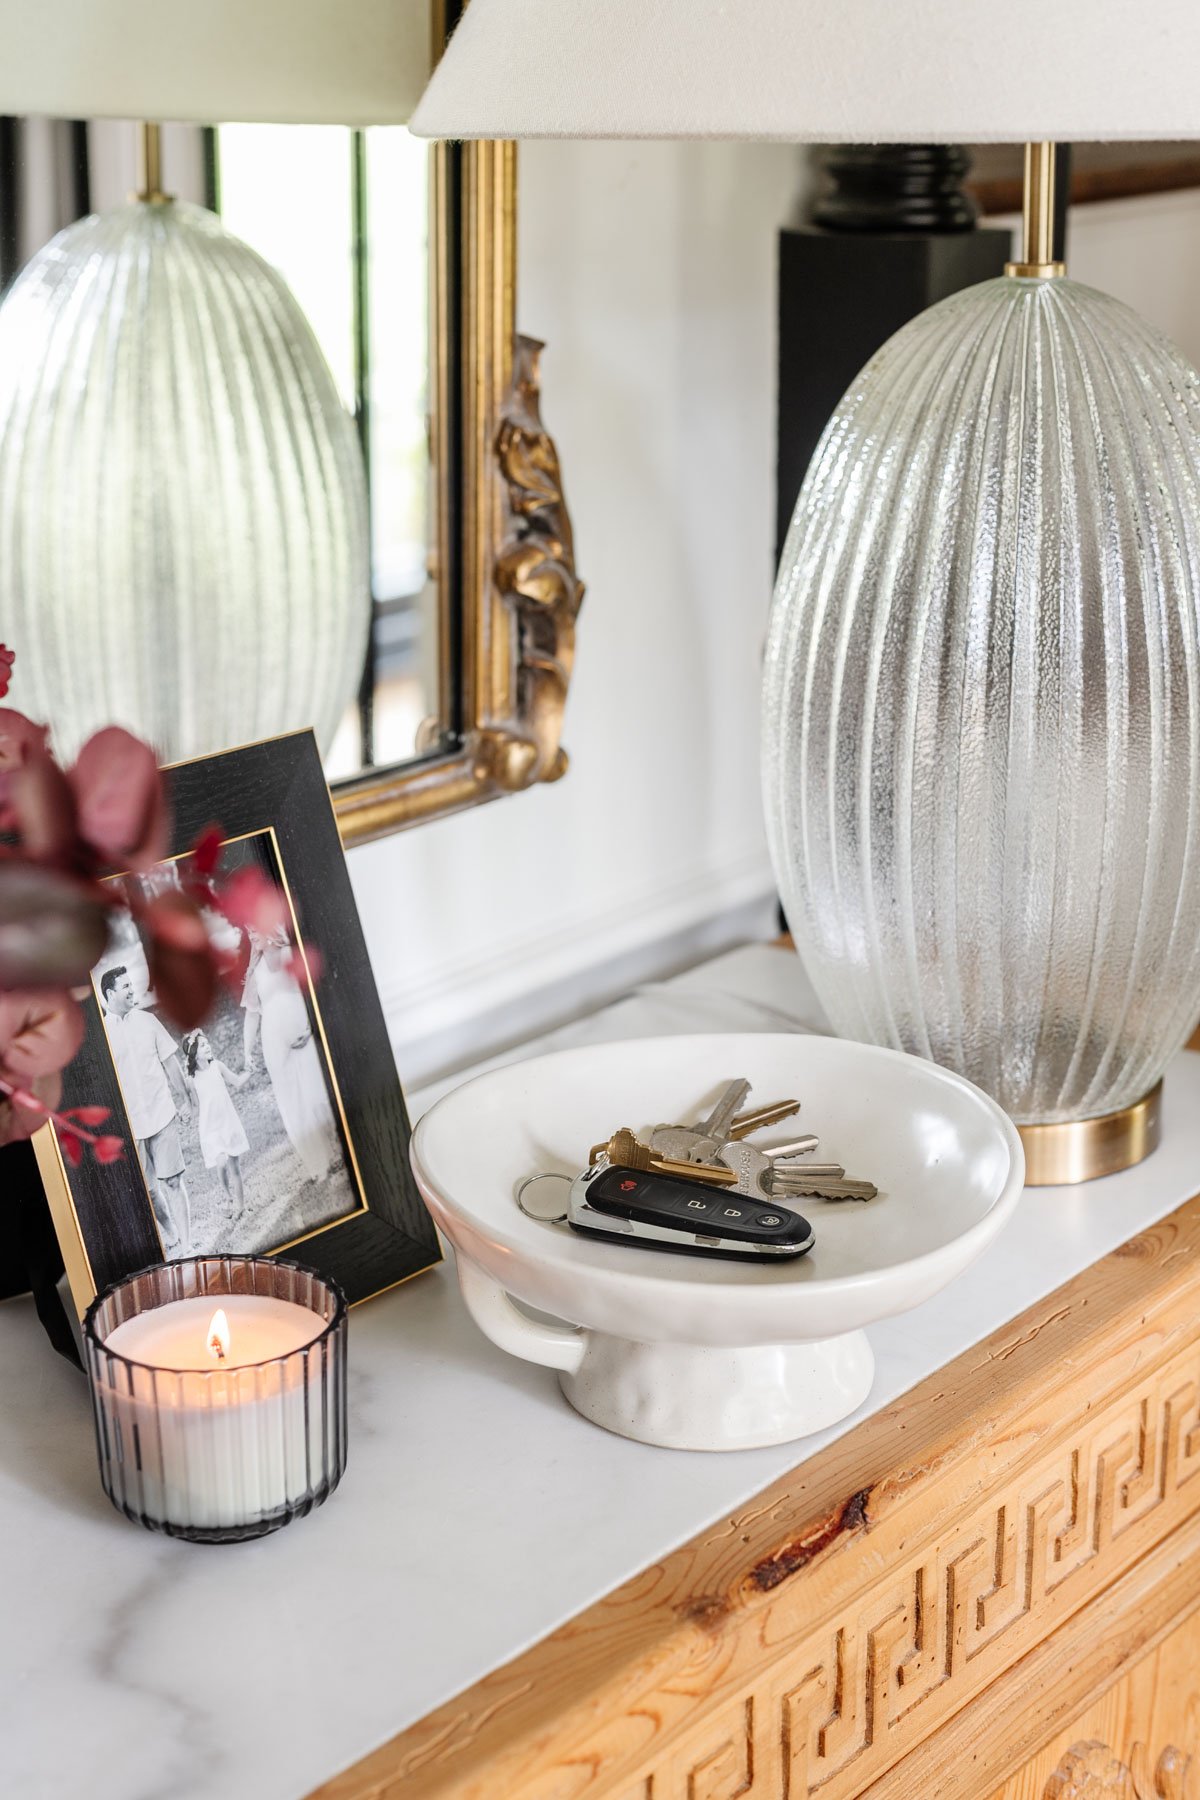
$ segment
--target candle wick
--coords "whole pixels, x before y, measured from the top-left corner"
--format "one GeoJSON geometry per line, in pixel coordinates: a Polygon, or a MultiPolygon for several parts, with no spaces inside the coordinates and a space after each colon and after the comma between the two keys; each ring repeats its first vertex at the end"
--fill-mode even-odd
{"type": "Polygon", "coordinates": [[[210,1352],[219,1360],[225,1360],[225,1353],[220,1340],[215,1333],[210,1338],[209,1344],[210,1352]]]}

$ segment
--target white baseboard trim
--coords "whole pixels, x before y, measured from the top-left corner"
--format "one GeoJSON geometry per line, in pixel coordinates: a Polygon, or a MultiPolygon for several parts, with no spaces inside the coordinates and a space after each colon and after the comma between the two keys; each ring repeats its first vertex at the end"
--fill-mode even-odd
{"type": "Polygon", "coordinates": [[[557,931],[498,946],[485,957],[445,964],[425,980],[385,990],[381,996],[401,1076],[407,1086],[425,1083],[611,1002],[640,982],[665,976],[743,941],[766,938],[774,933],[777,901],[773,874],[765,858],[757,855],[714,875],[707,872],[602,914],[579,917],[557,931]]]}

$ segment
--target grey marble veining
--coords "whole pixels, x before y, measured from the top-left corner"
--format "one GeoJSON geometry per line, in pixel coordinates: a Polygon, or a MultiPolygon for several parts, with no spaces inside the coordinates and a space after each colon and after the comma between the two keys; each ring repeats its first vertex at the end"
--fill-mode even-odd
{"type": "MultiPolygon", "coordinates": [[[[473,1328],[446,1265],[353,1312],[350,1463],[341,1489],[323,1509],[266,1540],[224,1547],[177,1545],[126,1523],[100,1493],[85,1382],[48,1348],[29,1301],[0,1304],[0,1796],[34,1800],[296,1800],[813,1453],[856,1420],[797,1445],[725,1456],[661,1451],[607,1435],[571,1412],[549,1372],[506,1358],[473,1328]]],[[[1200,1185],[1200,1057],[1182,1055],[1167,1075],[1165,1145],[1143,1167],[1081,1189],[1043,1190],[1025,1197],[1012,1224],[974,1269],[922,1308],[871,1330],[879,1371],[864,1417],[1185,1199],[1200,1185]]],[[[778,1029],[780,1010],[806,1025],[817,1019],[793,957],[754,947],[633,998],[555,1040],[736,1027],[761,1010],[764,1029],[778,1029]]]]}

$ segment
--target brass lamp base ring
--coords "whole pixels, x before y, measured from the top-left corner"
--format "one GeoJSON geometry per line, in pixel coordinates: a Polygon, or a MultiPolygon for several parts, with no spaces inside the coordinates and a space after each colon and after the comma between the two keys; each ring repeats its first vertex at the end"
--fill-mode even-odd
{"type": "Polygon", "coordinates": [[[1139,1163],[1156,1149],[1160,1142],[1162,1080],[1133,1104],[1109,1114],[1067,1122],[1017,1125],[1026,1155],[1026,1186],[1073,1185],[1118,1172],[1139,1163]]]}

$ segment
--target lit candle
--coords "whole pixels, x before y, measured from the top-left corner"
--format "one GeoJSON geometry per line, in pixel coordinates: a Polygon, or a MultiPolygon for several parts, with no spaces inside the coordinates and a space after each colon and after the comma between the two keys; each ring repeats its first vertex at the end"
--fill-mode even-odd
{"type": "Polygon", "coordinates": [[[262,1295],[225,1295],[215,1310],[211,1294],[173,1301],[133,1316],[116,1326],[104,1340],[108,1350],[132,1362],[175,1371],[212,1372],[216,1367],[229,1371],[283,1357],[311,1342],[324,1328],[324,1321],[307,1307],[262,1295]]]}
{"type": "Polygon", "coordinates": [[[231,1538],[261,1534],[318,1504],[337,1482],[345,1459],[345,1307],[339,1295],[310,1273],[286,1264],[238,1258],[211,1258],[167,1265],[124,1283],[90,1310],[85,1329],[103,1481],[116,1506],[149,1526],[192,1538],[231,1538]],[[214,1285],[214,1269],[230,1276],[225,1284],[214,1285]],[[250,1280],[253,1291],[225,1291],[250,1280]]]}

